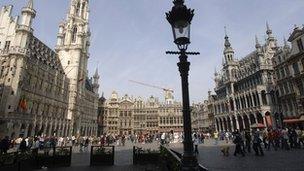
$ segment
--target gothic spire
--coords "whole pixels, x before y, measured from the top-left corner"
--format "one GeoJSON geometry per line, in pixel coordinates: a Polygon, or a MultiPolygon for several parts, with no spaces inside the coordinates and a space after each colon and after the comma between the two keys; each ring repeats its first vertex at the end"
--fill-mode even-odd
{"type": "Polygon", "coordinates": [[[94,78],[99,78],[98,69],[99,68],[96,68],[94,76],[94,78]]]}
{"type": "Polygon", "coordinates": [[[261,47],[261,46],[258,39],[257,35],[255,35],[255,42],[256,46],[255,44],[256,49],[262,48],[261,47]]]}
{"type": "Polygon", "coordinates": [[[24,8],[23,7],[21,11],[22,17],[21,15],[21,20],[20,24],[25,26],[32,27],[32,22],[36,15],[36,11],[33,8],[33,0],[28,0],[28,1],[25,7],[24,8]]]}
{"type": "Polygon", "coordinates": [[[287,45],[287,41],[284,35],[283,39],[284,43],[284,47],[285,46],[287,45]]]}
{"type": "Polygon", "coordinates": [[[287,42],[286,38],[285,37],[283,38],[284,44],[284,49],[290,49],[290,47],[287,42]]]}
{"type": "Polygon", "coordinates": [[[27,8],[33,9],[33,0],[29,0],[27,4],[27,8]]]}
{"type": "Polygon", "coordinates": [[[269,37],[272,33],[272,31],[269,25],[268,21],[266,21],[266,28],[267,28],[266,32],[269,37]]]}
{"type": "Polygon", "coordinates": [[[225,31],[225,44],[224,44],[226,48],[232,47],[231,46],[231,42],[230,44],[229,38],[227,34],[226,26],[224,27],[225,31]]]}

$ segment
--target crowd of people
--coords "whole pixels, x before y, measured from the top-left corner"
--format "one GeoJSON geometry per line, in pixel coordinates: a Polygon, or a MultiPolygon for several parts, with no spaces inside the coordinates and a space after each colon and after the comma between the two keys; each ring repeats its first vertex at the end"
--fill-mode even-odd
{"type": "Polygon", "coordinates": [[[255,153],[255,155],[260,156],[264,156],[264,150],[270,150],[272,149],[276,151],[279,149],[286,150],[294,149],[299,148],[304,148],[304,133],[303,129],[286,128],[284,129],[273,129],[269,128],[269,129],[260,130],[256,129],[252,129],[252,131],[247,130],[241,131],[236,131],[232,133],[225,133],[226,136],[220,137],[227,141],[232,140],[235,146],[234,156],[240,155],[245,156],[245,153],[251,153],[252,149],[255,153]]]}
{"type": "Polygon", "coordinates": [[[147,134],[121,135],[115,134],[104,134],[98,137],[88,137],[84,136],[74,137],[76,136],[68,137],[60,137],[52,136],[48,137],[43,135],[40,136],[28,137],[25,138],[21,136],[17,138],[10,138],[7,136],[1,139],[0,144],[0,154],[7,153],[9,150],[14,151],[18,150],[19,151],[35,150],[57,147],[69,146],[78,147],[74,149],[79,149],[80,152],[85,152],[89,150],[89,145],[96,145],[107,146],[111,145],[120,146],[125,146],[126,142],[129,142],[133,144],[139,143],[143,144],[157,142],[157,143],[166,144],[171,143],[182,142],[182,134],[178,133],[168,132],[169,133],[147,134]]]}
{"type": "MultiPolygon", "coordinates": [[[[7,136],[1,139],[0,144],[0,154],[5,153],[10,150],[17,150],[21,151],[32,150],[36,151],[40,149],[57,147],[68,146],[78,147],[80,152],[88,151],[90,145],[96,145],[107,146],[105,145],[125,146],[126,142],[133,144],[139,143],[143,144],[155,142],[164,145],[171,143],[182,143],[184,134],[171,131],[167,132],[154,134],[136,134],[128,135],[108,134],[104,134],[98,137],[74,137],[76,136],[68,137],[57,137],[53,136],[49,137],[45,136],[25,137],[27,138],[22,137],[11,139],[7,136]]],[[[285,128],[287,129],[268,129],[260,130],[254,129],[251,131],[247,130],[230,132],[216,132],[211,133],[205,132],[193,132],[192,136],[195,149],[195,153],[199,153],[197,148],[199,144],[204,143],[205,139],[214,139],[214,145],[218,145],[218,141],[233,142],[235,146],[234,156],[239,155],[245,156],[246,153],[251,153],[252,149],[256,155],[264,155],[264,150],[269,150],[273,149],[276,150],[280,149],[289,150],[295,148],[304,148],[304,131],[301,129],[285,128]]]]}

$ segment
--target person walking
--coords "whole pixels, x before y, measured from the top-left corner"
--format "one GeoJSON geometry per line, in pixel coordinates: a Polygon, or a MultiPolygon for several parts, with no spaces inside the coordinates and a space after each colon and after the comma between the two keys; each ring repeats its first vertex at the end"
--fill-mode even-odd
{"type": "Polygon", "coordinates": [[[214,133],[214,138],[215,142],[214,140],[214,145],[217,145],[218,143],[219,134],[216,130],[214,133]]]}
{"type": "Polygon", "coordinates": [[[285,129],[283,129],[282,132],[282,148],[286,150],[290,150],[290,148],[288,144],[288,138],[289,140],[288,132],[287,128],[285,129]]]}
{"type": "Polygon", "coordinates": [[[269,144],[268,143],[268,130],[265,129],[263,132],[262,137],[265,150],[266,149],[267,149],[269,144]]]}
{"type": "Polygon", "coordinates": [[[24,138],[22,138],[21,143],[20,141],[19,149],[21,152],[22,153],[26,152],[27,148],[26,142],[24,138]]]}
{"type": "Polygon", "coordinates": [[[253,134],[253,148],[255,152],[255,155],[257,156],[261,155],[262,157],[264,154],[263,150],[261,146],[262,140],[260,139],[258,131],[255,131],[253,134]]]}
{"type": "Polygon", "coordinates": [[[199,140],[199,139],[197,135],[198,134],[194,134],[194,144],[195,148],[194,152],[197,156],[199,153],[198,148],[199,140]]]}
{"type": "Polygon", "coordinates": [[[245,140],[246,144],[245,142],[246,148],[248,153],[251,153],[251,144],[252,138],[250,134],[250,132],[248,129],[245,133],[245,140]]]}
{"type": "Polygon", "coordinates": [[[304,149],[304,133],[303,129],[300,129],[298,134],[299,138],[299,142],[298,143],[300,148],[301,148],[301,144],[302,144],[304,149]]]}
{"type": "Polygon", "coordinates": [[[235,137],[233,141],[234,144],[236,145],[235,148],[234,156],[237,156],[237,154],[241,154],[244,158],[245,154],[242,148],[243,141],[241,135],[238,130],[235,132],[235,137]]]}
{"type": "Polygon", "coordinates": [[[205,137],[203,133],[201,133],[201,143],[204,144],[205,137]]]}
{"type": "Polygon", "coordinates": [[[227,130],[225,133],[225,137],[226,143],[229,143],[230,137],[229,132],[227,130]]]}
{"type": "Polygon", "coordinates": [[[161,145],[164,145],[165,141],[165,133],[162,133],[161,138],[161,145]]]}
{"type": "Polygon", "coordinates": [[[33,145],[33,149],[32,152],[34,156],[37,156],[38,154],[38,152],[40,144],[39,140],[36,136],[34,139],[33,145]]]}
{"type": "Polygon", "coordinates": [[[9,149],[10,145],[10,141],[8,136],[4,136],[6,137],[2,139],[0,143],[0,154],[6,154],[9,149]]]}
{"type": "Polygon", "coordinates": [[[267,149],[269,152],[270,149],[271,144],[275,150],[276,151],[277,151],[277,147],[275,143],[275,131],[271,129],[268,131],[268,137],[267,135],[268,139],[268,145],[267,149]]]}
{"type": "Polygon", "coordinates": [[[122,145],[123,146],[125,146],[125,142],[126,138],[125,140],[125,135],[122,135],[121,139],[122,145]]]}

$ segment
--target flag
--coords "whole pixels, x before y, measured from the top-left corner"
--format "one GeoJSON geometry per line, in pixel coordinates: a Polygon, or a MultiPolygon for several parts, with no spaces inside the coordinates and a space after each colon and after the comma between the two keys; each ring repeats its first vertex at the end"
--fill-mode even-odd
{"type": "Polygon", "coordinates": [[[81,82],[85,79],[83,78],[82,78],[77,81],[80,82],[81,82]]]}
{"type": "Polygon", "coordinates": [[[23,96],[20,100],[19,106],[22,110],[26,111],[24,110],[27,110],[27,104],[25,96],[24,98],[23,96]]]}

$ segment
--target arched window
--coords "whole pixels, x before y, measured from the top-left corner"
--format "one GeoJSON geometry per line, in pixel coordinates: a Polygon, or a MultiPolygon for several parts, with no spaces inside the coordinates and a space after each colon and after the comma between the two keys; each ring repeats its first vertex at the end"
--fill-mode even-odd
{"type": "Polygon", "coordinates": [[[77,34],[77,28],[78,27],[74,26],[72,34],[72,41],[73,43],[76,42],[77,34]]]}
{"type": "Polygon", "coordinates": [[[81,11],[81,16],[82,18],[84,16],[84,12],[86,7],[86,3],[84,1],[82,4],[82,11],[81,9],[82,13],[81,11]]]}
{"type": "Polygon", "coordinates": [[[76,6],[76,15],[79,15],[80,9],[80,2],[78,2],[76,6]]]}
{"type": "Polygon", "coordinates": [[[262,92],[261,90],[262,101],[263,105],[267,105],[267,102],[266,93],[264,89],[262,92]]]}
{"type": "Polygon", "coordinates": [[[232,98],[230,100],[230,107],[233,112],[234,110],[234,102],[232,98]]]}

